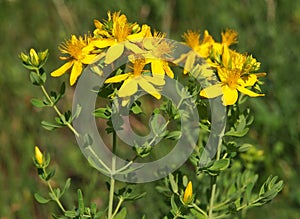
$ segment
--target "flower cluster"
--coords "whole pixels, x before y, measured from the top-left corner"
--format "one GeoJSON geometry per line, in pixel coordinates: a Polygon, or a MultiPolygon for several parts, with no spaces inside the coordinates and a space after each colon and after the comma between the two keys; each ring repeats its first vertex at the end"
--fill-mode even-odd
{"type": "MultiPolygon", "coordinates": [[[[151,32],[151,28],[147,24],[141,25],[128,22],[127,17],[119,12],[108,12],[108,19],[102,22],[98,20],[94,20],[95,29],[91,35],[87,35],[83,37],[77,37],[72,35],[71,39],[67,41],[60,46],[61,53],[67,55],[59,58],[68,62],[50,74],[55,77],[60,76],[69,70],[71,71],[70,80],[70,85],[74,85],[83,70],[84,65],[92,64],[102,60],[103,66],[113,65],[119,58],[125,55],[128,59],[127,68],[106,80],[105,83],[118,83],[123,82],[118,91],[118,96],[123,98],[123,105],[126,105],[131,96],[137,92],[139,87],[157,99],[161,98],[160,90],[165,83],[164,77],[167,76],[173,79],[174,75],[169,63],[177,64],[184,61],[184,66],[183,73],[186,74],[190,72],[194,69],[197,59],[205,60],[210,68],[215,72],[219,81],[215,84],[205,88],[200,92],[200,96],[206,98],[212,98],[223,95],[223,105],[232,105],[238,100],[238,92],[254,97],[263,96],[245,87],[253,87],[258,81],[258,76],[264,76],[266,73],[256,73],[260,67],[260,63],[250,55],[241,54],[229,48],[232,44],[237,43],[237,33],[232,30],[228,30],[222,34],[222,42],[216,42],[206,29],[204,33],[203,39],[200,40],[200,33],[193,31],[188,31],[183,35],[184,43],[191,49],[176,59],[168,59],[174,50],[172,43],[166,40],[165,35],[159,32],[151,32]]],[[[98,74],[102,75],[102,69],[96,68],[98,74]]]]}
{"type": "Polygon", "coordinates": [[[200,35],[198,32],[190,31],[186,32],[183,36],[185,43],[191,47],[196,53],[182,55],[180,59],[186,58],[185,73],[192,70],[193,63],[197,55],[205,59],[207,62],[216,72],[220,82],[204,89],[200,92],[200,96],[212,98],[223,95],[222,99],[225,106],[234,104],[238,98],[238,91],[252,97],[262,96],[264,94],[258,94],[246,88],[247,87],[253,87],[258,81],[258,77],[266,75],[263,73],[256,73],[259,69],[260,63],[250,55],[241,54],[229,48],[231,45],[237,43],[237,33],[232,30],[228,30],[222,33],[222,43],[216,42],[206,29],[203,38],[200,43],[200,35]]]}

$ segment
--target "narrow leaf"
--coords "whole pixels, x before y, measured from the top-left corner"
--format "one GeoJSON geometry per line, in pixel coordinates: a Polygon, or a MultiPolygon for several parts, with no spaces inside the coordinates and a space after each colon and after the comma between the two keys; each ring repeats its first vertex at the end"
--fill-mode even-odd
{"type": "Polygon", "coordinates": [[[45,198],[37,193],[34,193],[34,197],[36,200],[38,202],[42,204],[44,204],[48,203],[51,199],[45,198]]]}

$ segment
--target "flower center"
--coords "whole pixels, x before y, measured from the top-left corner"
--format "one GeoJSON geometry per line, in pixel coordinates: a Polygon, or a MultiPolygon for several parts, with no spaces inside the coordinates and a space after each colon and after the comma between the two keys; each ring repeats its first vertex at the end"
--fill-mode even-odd
{"type": "Polygon", "coordinates": [[[240,75],[239,72],[232,70],[227,70],[227,73],[226,82],[223,83],[227,84],[231,89],[236,89],[238,85],[238,80],[240,79],[240,75]]]}
{"type": "Polygon", "coordinates": [[[141,75],[143,70],[146,63],[144,59],[138,59],[134,61],[133,68],[133,73],[134,77],[137,77],[141,75]]]}
{"type": "Polygon", "coordinates": [[[83,52],[83,48],[87,46],[86,40],[84,40],[81,36],[78,40],[74,34],[71,39],[71,40],[65,42],[60,48],[61,52],[67,54],[68,54],[73,58],[77,60],[79,60],[83,59],[85,55],[83,52]]]}

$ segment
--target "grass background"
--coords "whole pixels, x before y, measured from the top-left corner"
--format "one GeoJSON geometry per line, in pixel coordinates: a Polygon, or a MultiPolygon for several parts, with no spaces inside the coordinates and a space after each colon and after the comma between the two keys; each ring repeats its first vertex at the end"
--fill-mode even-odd
{"type": "MultiPolygon", "coordinates": [[[[90,168],[76,144],[75,139],[68,130],[49,132],[40,127],[40,121],[51,117],[53,111],[46,109],[41,111],[31,106],[30,98],[42,96],[38,89],[29,83],[29,76],[22,66],[17,54],[32,47],[42,50],[48,48],[50,52],[49,60],[45,68],[51,71],[62,64],[58,60],[58,45],[72,34],[82,35],[93,29],[93,19],[105,19],[107,10],[120,10],[127,15],[130,21],[149,24],[154,29],[166,32],[171,39],[179,40],[183,32],[189,29],[202,30],[207,29],[219,41],[221,31],[227,28],[232,28],[239,32],[239,43],[236,49],[241,52],[249,52],[262,63],[261,69],[268,73],[263,90],[267,97],[249,100],[256,118],[250,134],[260,149],[264,150],[265,158],[258,170],[263,179],[270,174],[279,175],[286,183],[284,190],[273,202],[262,208],[256,208],[250,211],[248,218],[300,219],[300,190],[299,186],[300,148],[300,115],[299,111],[300,95],[300,43],[300,1],[288,0],[235,0],[229,1],[207,0],[101,0],[80,1],[76,0],[50,0],[46,1],[32,0],[25,1],[17,0],[0,0],[0,104],[0,212],[0,219],[51,218],[48,212],[57,210],[55,205],[43,206],[36,203],[32,194],[37,191],[45,192],[45,186],[40,183],[32,163],[33,146],[37,144],[52,155],[53,164],[57,169],[56,183],[62,184],[67,177],[72,177],[71,193],[81,186],[87,202],[91,201],[96,202],[99,207],[105,205],[104,184],[105,176],[90,168]]],[[[155,218],[156,212],[164,211],[163,204],[148,197],[139,201],[136,206],[130,208],[130,212],[146,212],[155,218]]],[[[73,206],[72,197],[63,199],[67,206],[73,206]]],[[[144,189],[153,194],[152,183],[145,185],[144,189]]],[[[67,96],[71,103],[72,89],[67,96]]],[[[48,85],[56,86],[56,80],[48,85]]]]}

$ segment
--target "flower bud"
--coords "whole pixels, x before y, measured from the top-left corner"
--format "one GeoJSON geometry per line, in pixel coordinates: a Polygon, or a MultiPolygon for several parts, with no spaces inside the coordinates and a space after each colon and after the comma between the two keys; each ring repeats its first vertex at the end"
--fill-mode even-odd
{"type": "Polygon", "coordinates": [[[39,65],[39,59],[38,55],[34,49],[32,48],[31,48],[29,53],[30,57],[31,64],[36,67],[40,66],[39,65]]]}
{"type": "Polygon", "coordinates": [[[20,54],[20,59],[23,61],[21,62],[28,63],[29,56],[22,52],[20,54]]]}
{"type": "Polygon", "coordinates": [[[185,190],[183,197],[183,201],[185,204],[189,204],[192,200],[193,190],[192,186],[192,182],[190,180],[185,190]]]}
{"type": "Polygon", "coordinates": [[[140,27],[138,24],[135,24],[132,28],[132,32],[134,33],[138,33],[136,32],[140,31],[141,28],[140,27]]]}
{"type": "Polygon", "coordinates": [[[43,164],[43,155],[38,147],[39,146],[35,146],[35,158],[38,164],[41,165],[43,164]]]}
{"type": "Polygon", "coordinates": [[[34,70],[42,68],[42,67],[45,63],[47,61],[48,55],[48,50],[47,50],[40,52],[36,52],[32,47],[29,52],[29,54],[26,54],[22,52],[19,56],[23,63],[24,67],[30,70],[34,70]]]}

